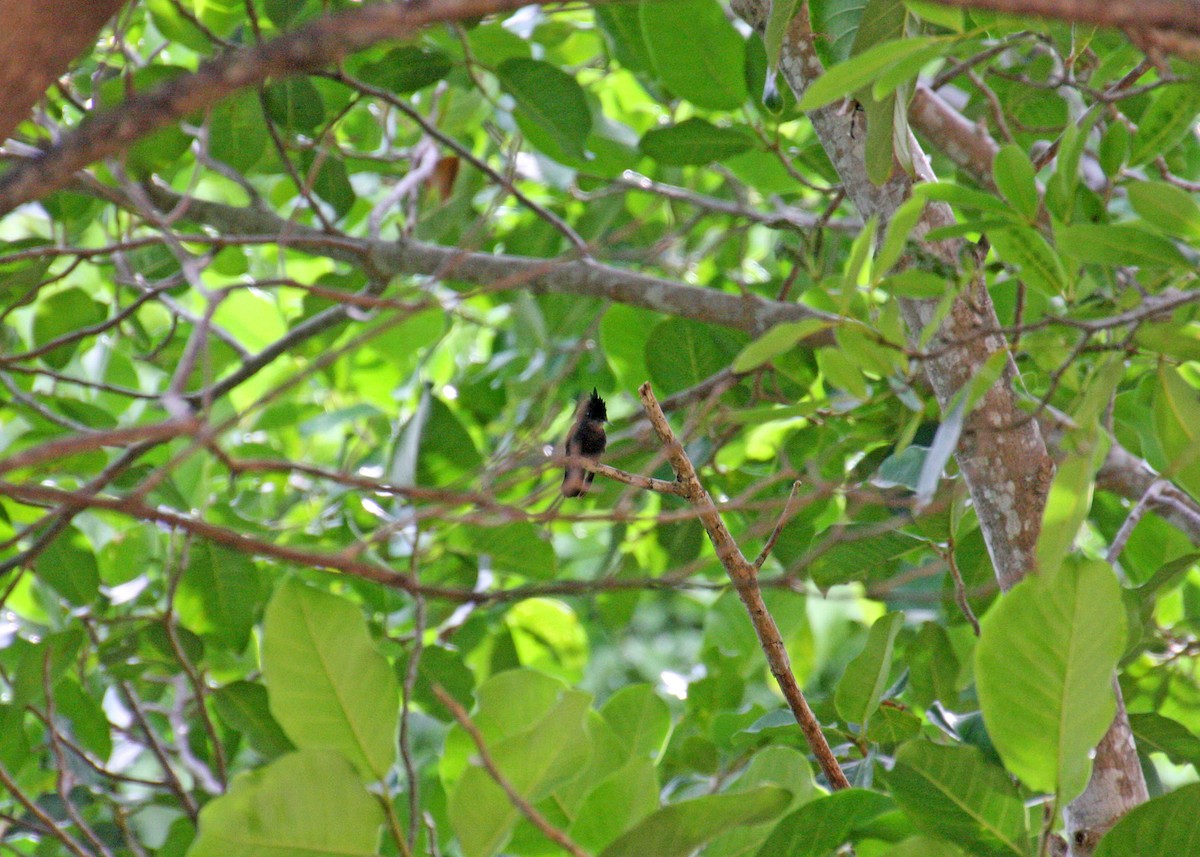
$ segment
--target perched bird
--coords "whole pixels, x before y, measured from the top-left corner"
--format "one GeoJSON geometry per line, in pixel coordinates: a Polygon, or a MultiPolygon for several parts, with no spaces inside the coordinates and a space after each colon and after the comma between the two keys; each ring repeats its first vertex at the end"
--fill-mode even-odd
{"type": "MultiPolygon", "coordinates": [[[[589,397],[581,405],[578,418],[567,436],[565,447],[566,455],[585,457],[597,462],[607,444],[604,424],[607,420],[605,401],[599,397],[595,387],[589,397]]],[[[568,463],[565,469],[561,492],[564,497],[576,497],[584,494],[594,479],[593,473],[576,464],[568,463]]]]}

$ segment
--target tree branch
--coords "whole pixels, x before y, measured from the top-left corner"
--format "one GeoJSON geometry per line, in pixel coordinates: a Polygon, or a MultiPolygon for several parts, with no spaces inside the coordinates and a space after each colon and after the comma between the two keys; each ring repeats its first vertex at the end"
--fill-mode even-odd
{"type": "Polygon", "coordinates": [[[18,165],[0,177],[0,217],[18,206],[65,186],[77,171],[104,157],[120,153],[137,140],[188,115],[208,108],[242,88],[328,66],[350,53],[386,40],[407,38],[430,24],[479,17],[528,5],[527,0],[420,0],[367,6],[324,17],[267,43],[224,54],[203,64],[196,73],[178,77],[147,92],[134,94],[116,107],[90,117],[88,121],[33,160],[18,165]]]}
{"type": "Polygon", "coordinates": [[[1108,0],[1101,2],[1094,0],[934,0],[942,5],[990,10],[1015,15],[1028,15],[1115,28],[1160,28],[1186,33],[1200,34],[1200,3],[1195,0],[1108,0]]]}
{"type": "Polygon", "coordinates": [[[693,506],[722,564],[745,606],[769,666],[811,749],[832,788],[842,789],[850,786],[795,678],[780,632],[763,599],[757,578],[757,568],[744,557],[724,523],[711,497],[701,484],[690,460],[675,436],[648,382],[639,387],[639,397],[689,503],[693,506]]]}

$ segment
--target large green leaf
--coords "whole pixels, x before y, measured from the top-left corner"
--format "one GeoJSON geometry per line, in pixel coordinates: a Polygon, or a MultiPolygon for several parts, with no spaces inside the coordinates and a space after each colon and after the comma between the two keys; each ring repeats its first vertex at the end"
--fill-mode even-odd
{"type": "Polygon", "coordinates": [[[38,556],[33,566],[38,578],[51,585],[69,604],[81,606],[93,603],[99,595],[100,578],[95,554],[81,546],[69,532],[55,538],[38,556]]]}
{"type": "Polygon", "coordinates": [[[244,649],[262,600],[258,573],[250,557],[244,553],[228,549],[205,540],[196,540],[190,546],[187,565],[180,579],[176,599],[176,606],[182,621],[189,630],[201,635],[209,635],[224,645],[238,651],[244,649]]]}
{"type": "Polygon", "coordinates": [[[1200,853],[1200,784],[1193,783],[1156,798],[1133,809],[1117,822],[1105,835],[1093,857],[1175,857],[1200,853]]]}
{"type": "Polygon", "coordinates": [[[1190,764],[1200,771],[1200,739],[1180,723],[1155,712],[1129,714],[1130,725],[1141,753],[1147,753],[1156,751],[1164,753],[1171,762],[1177,765],[1190,764]]]}
{"type": "MultiPolygon", "coordinates": [[[[34,345],[41,347],[82,327],[103,321],[107,315],[107,308],[79,288],[70,288],[53,294],[37,302],[32,327],[34,345]]],[[[79,344],[78,339],[52,349],[41,357],[52,367],[61,370],[70,360],[79,344]]]]}
{"type": "Polygon", "coordinates": [[[757,857],[824,857],[839,848],[850,839],[855,830],[893,807],[893,801],[886,795],[860,789],[846,789],[808,803],[783,818],[757,853],[757,857]]]}
{"type": "MultiPolygon", "coordinates": [[[[524,58],[513,58],[502,63],[497,70],[497,76],[503,89],[513,96],[518,106],[517,119],[523,130],[536,146],[546,137],[566,155],[580,158],[584,156],[584,145],[592,127],[592,117],[583,91],[573,76],[552,64],[524,58]]],[[[558,153],[538,146],[552,156],[558,153]]]]}
{"type": "Polygon", "coordinates": [[[311,749],[285,755],[269,766],[237,778],[228,792],[205,805],[199,817],[199,833],[188,853],[188,857],[348,857],[376,855],[383,812],[378,802],[365,788],[344,757],[335,752],[311,749]]]}
{"type": "Polygon", "coordinates": [[[808,4],[812,29],[814,33],[814,43],[821,61],[826,67],[830,67],[849,58],[854,41],[868,0],[811,0],[808,4]]]}
{"type": "Polygon", "coordinates": [[[1076,224],[1056,230],[1056,243],[1063,253],[1089,263],[1119,266],[1162,267],[1190,267],[1187,259],[1168,239],[1143,229],[1128,225],[1076,224]]]}
{"type": "Polygon", "coordinates": [[[1195,118],[1200,111],[1200,87],[1193,80],[1168,86],[1160,90],[1151,104],[1140,117],[1130,156],[1130,165],[1137,166],[1162,154],[1183,140],[1193,126],[1195,118]]]}
{"type": "Polygon", "coordinates": [[[997,256],[1001,261],[1017,267],[1022,281],[1031,287],[1049,296],[1057,296],[1063,291],[1066,281],[1066,275],[1062,261],[1042,236],[1032,228],[1019,224],[1013,224],[987,232],[997,256]]]}
{"type": "Polygon", "coordinates": [[[830,69],[809,87],[797,107],[806,111],[816,109],[848,96],[869,85],[888,68],[937,42],[934,37],[917,37],[884,42],[873,47],[830,69]]]}
{"type": "Polygon", "coordinates": [[[1164,364],[1160,366],[1157,374],[1158,382],[1153,398],[1153,421],[1156,439],[1165,459],[1162,466],[1165,473],[1196,497],[1200,497],[1200,403],[1197,390],[1185,381],[1178,370],[1164,364]]]}
{"type": "Polygon", "coordinates": [[[635,755],[656,758],[662,753],[671,725],[670,712],[666,703],[649,684],[631,684],[619,690],[608,699],[600,710],[605,719],[631,755],[635,755]]]}
{"type": "Polygon", "coordinates": [[[686,857],[712,838],[733,826],[759,823],[774,818],[786,808],[791,799],[791,792],[776,786],[762,786],[748,791],[705,796],[665,806],[639,823],[604,849],[599,857],[641,857],[652,854],[656,857],[686,857]]]}
{"type": "Polygon", "coordinates": [[[1116,709],[1111,680],[1125,641],[1125,615],[1115,574],[1105,562],[1075,560],[1030,576],[997,601],[982,621],[982,634],[976,650],[976,675],[980,702],[988,732],[1007,768],[1032,789],[1056,794],[1065,802],[1084,791],[1091,769],[1090,753],[1109,727],[1116,709]]]}
{"type": "Polygon", "coordinates": [[[658,77],[674,93],[703,108],[718,110],[732,110],[741,106],[748,97],[745,81],[745,42],[726,17],[722,7],[714,0],[679,0],[675,3],[656,0],[640,0],[640,17],[645,42],[658,77]]]}
{"type": "Polygon", "coordinates": [[[1030,853],[1026,813],[1020,793],[1004,770],[986,761],[978,749],[967,746],[941,746],[922,739],[905,744],[897,754],[893,769],[884,776],[896,802],[921,829],[970,847],[978,853],[1025,856],[1030,853]]]}
{"type": "Polygon", "coordinates": [[[1091,507],[1096,472],[1102,464],[1110,446],[1109,436],[1101,431],[1100,421],[1124,372],[1121,359],[1108,359],[1090,378],[1084,398],[1072,416],[1078,428],[1065,434],[1062,446],[1067,452],[1066,457],[1060,462],[1047,497],[1037,548],[1037,565],[1043,570],[1056,568],[1070,551],[1091,507]]]}
{"type": "Polygon", "coordinates": [[[593,852],[599,851],[637,823],[659,809],[659,782],[654,764],[647,758],[631,758],[622,768],[611,775],[593,789],[581,805],[568,832],[574,841],[593,852]]]}
{"type": "Polygon", "coordinates": [[[1200,240],[1200,205],[1189,192],[1164,182],[1132,182],[1126,189],[1129,201],[1135,212],[1145,220],[1168,234],[1194,243],[1200,240]]]}
{"type": "Polygon", "coordinates": [[[1022,148],[1010,143],[999,150],[993,162],[993,176],[996,186],[1010,205],[1028,221],[1032,222],[1036,220],[1039,203],[1034,171],[1031,161],[1022,148]]]}
{"type": "Polygon", "coordinates": [[[749,131],[741,128],[719,127],[697,117],[692,117],[678,124],[650,130],[642,138],[638,145],[642,152],[663,164],[672,165],[699,165],[721,160],[748,150],[754,145],[755,139],[749,131]]]}
{"type": "Polygon", "coordinates": [[[264,680],[269,692],[271,713],[297,747],[336,750],[351,761],[364,780],[381,780],[391,768],[396,754],[395,738],[399,705],[398,687],[391,668],[370,639],[361,611],[349,602],[289,579],[281,584],[267,608],[264,624],[262,653],[264,680]]]}
{"type": "Polygon", "coordinates": [[[903,613],[891,612],[877,619],[870,630],[865,647],[847,666],[836,688],[835,702],[839,715],[847,722],[861,725],[866,724],[871,714],[876,710],[888,685],[892,665],[894,641],[904,622],[903,613]]]}

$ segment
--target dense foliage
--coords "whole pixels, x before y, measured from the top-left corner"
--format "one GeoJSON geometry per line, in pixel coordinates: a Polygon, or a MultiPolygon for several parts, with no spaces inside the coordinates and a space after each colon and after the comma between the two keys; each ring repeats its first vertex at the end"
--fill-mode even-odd
{"type": "MultiPolygon", "coordinates": [[[[715,0],[540,7],[432,27],[410,43],[380,43],[318,72],[265,81],[150,135],[0,223],[0,560],[3,612],[0,640],[0,851],[13,854],[178,855],[392,854],[826,855],[851,842],[857,855],[1034,854],[1088,782],[1091,752],[1113,719],[1117,672],[1153,799],[1116,827],[1097,853],[1185,855],[1199,824],[1200,686],[1195,666],[1200,598],[1200,340],[1195,281],[1200,248],[1200,87],[1194,66],[1108,30],[888,0],[801,3],[828,69],[800,102],[772,69],[762,38],[715,0]],[[741,550],[753,559],[773,537],[760,581],[797,676],[853,788],[831,794],[772,678],[746,613],[688,502],[599,476],[585,498],[558,501],[561,443],[581,394],[597,387],[609,409],[607,465],[673,479],[635,393],[649,379],[741,550]],[[952,454],[970,412],[993,384],[1011,383],[1058,461],[1037,552],[1042,573],[1000,597],[991,558],[952,454]],[[932,300],[939,321],[981,276],[1019,376],[991,360],[944,410],[924,378],[932,330],[908,331],[897,300],[932,300]],[[877,184],[928,153],[935,175],[885,224],[860,216],[803,110],[840,102],[865,136],[867,173],[877,184]],[[939,131],[904,110],[917,93],[967,120],[939,131]],[[932,235],[915,228],[924,207],[940,200],[959,218],[932,235]],[[954,265],[927,242],[967,239],[954,265]],[[982,170],[961,133],[993,152],[982,170]]],[[[123,10],[8,144],[10,167],[103,109],[350,4],[341,0],[138,0],[123,10]]],[[[775,0],[774,54],[793,5],[775,0]]]]}

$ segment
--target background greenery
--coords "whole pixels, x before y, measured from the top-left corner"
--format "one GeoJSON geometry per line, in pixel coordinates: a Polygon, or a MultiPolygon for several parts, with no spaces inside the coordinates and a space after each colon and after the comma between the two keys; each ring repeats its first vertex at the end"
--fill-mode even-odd
{"type": "MultiPolygon", "coordinates": [[[[1163,473],[1186,511],[1200,495],[1200,342],[1195,284],[1200,238],[1200,91],[1192,64],[1144,53],[1119,32],[887,0],[809,4],[827,73],[802,105],[864,104],[868,169],[880,181],[911,158],[903,109],[918,77],[1001,146],[989,176],[964,169],[951,137],[918,134],[939,179],[888,224],[863,223],[790,90],[762,105],[768,62],[762,40],[714,0],[536,8],[430,29],[409,44],[379,43],[322,72],[266,82],[154,134],[0,223],[0,469],[0,567],[5,572],[0,650],[0,852],[43,855],[560,854],[547,826],[590,855],[826,855],[851,842],[857,855],[1033,854],[1090,774],[1089,755],[1115,711],[1109,678],[1116,667],[1153,797],[1109,834],[1099,854],[1186,854],[1199,826],[1200,694],[1195,661],[1200,582],[1192,530],[1099,472],[1114,444],[1163,473]],[[996,377],[985,373],[945,420],[922,375],[925,340],[907,337],[896,297],[937,299],[944,313],[972,275],[931,258],[896,267],[925,198],[949,201],[960,220],[943,234],[981,241],[985,281],[1021,375],[1015,384],[1030,418],[1044,418],[1060,463],[1038,552],[1045,573],[1000,600],[990,559],[951,455],[965,412],[996,377]],[[687,503],[598,477],[587,498],[558,503],[554,455],[581,393],[596,387],[609,403],[609,465],[671,479],[634,392],[650,379],[743,552],[756,556],[799,487],[761,576],[795,672],[855,788],[831,795],[777,690],[743,609],[687,503]],[[444,697],[464,707],[506,785],[542,816],[538,825],[500,785],[444,697]],[[196,413],[198,424],[151,439],[118,434],[196,413]],[[32,464],[18,457],[71,437],[80,445],[32,464]]],[[[351,3],[140,0],[124,10],[15,137],[41,145],[101,108],[351,3]]]]}

